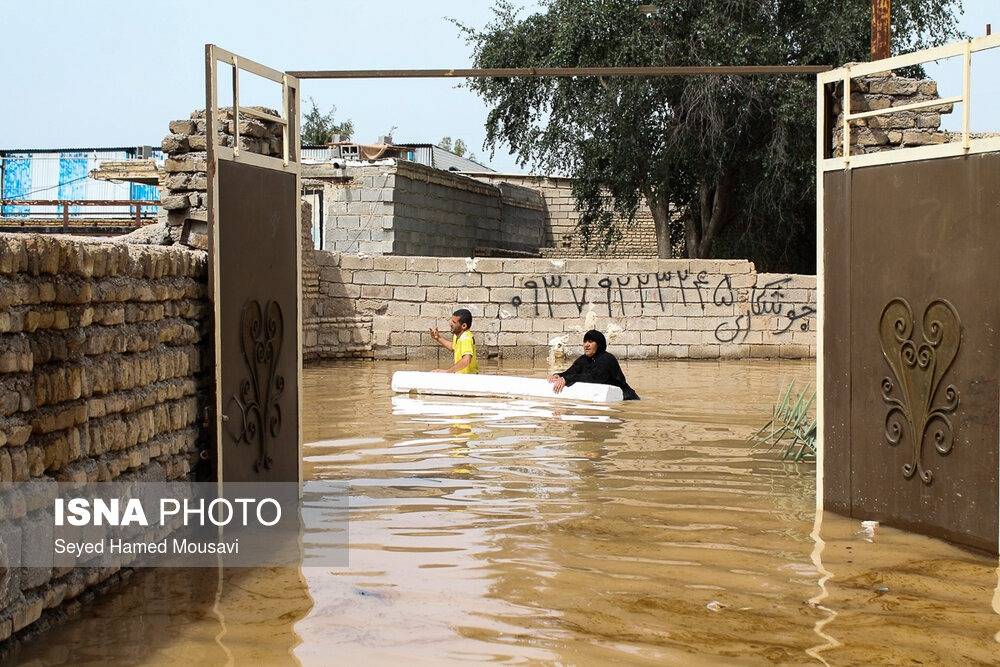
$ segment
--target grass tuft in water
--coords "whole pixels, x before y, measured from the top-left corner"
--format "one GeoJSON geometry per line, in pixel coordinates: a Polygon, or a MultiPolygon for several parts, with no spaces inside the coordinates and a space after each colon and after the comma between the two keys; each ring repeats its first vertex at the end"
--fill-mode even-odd
{"type": "Polygon", "coordinates": [[[814,408],[816,392],[810,383],[796,393],[794,379],[784,391],[777,403],[773,406],[771,419],[747,440],[752,447],[766,446],[767,451],[778,450],[782,452],[781,460],[802,461],[815,460],[817,426],[814,408]]]}

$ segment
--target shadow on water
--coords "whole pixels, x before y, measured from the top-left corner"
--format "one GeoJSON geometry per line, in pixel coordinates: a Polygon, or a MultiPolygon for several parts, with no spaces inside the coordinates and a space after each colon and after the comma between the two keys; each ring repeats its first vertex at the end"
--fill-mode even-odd
{"type": "MultiPolygon", "coordinates": [[[[789,380],[810,381],[815,367],[803,362],[631,362],[624,369],[644,401],[607,406],[531,401],[393,396],[388,388],[392,365],[349,362],[305,369],[305,475],[308,480],[340,479],[350,483],[350,565],[345,568],[305,568],[299,573],[252,570],[219,576],[211,572],[140,572],[122,592],[88,607],[87,615],[56,630],[31,648],[37,660],[150,663],[169,660],[203,664],[293,661],[311,664],[345,663],[511,661],[717,664],[721,661],[832,664],[995,661],[1000,625],[998,562],[933,540],[882,527],[872,543],[859,533],[856,521],[816,513],[814,465],[782,463],[769,453],[748,448],[745,440],[768,416],[771,404],[789,380]]],[[[504,367],[503,373],[543,376],[548,368],[504,367]]]]}
{"type": "Polygon", "coordinates": [[[138,570],[124,585],[82,607],[73,617],[24,643],[12,657],[16,664],[67,665],[197,664],[287,664],[297,662],[292,653],[300,641],[293,624],[308,613],[313,604],[300,571],[294,568],[223,569],[182,569],[138,570]]]}

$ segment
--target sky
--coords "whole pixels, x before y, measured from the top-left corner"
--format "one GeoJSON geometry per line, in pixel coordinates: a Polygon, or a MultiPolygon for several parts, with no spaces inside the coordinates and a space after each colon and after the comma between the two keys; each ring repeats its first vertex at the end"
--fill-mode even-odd
{"type": "MultiPolygon", "coordinates": [[[[286,0],[275,2],[216,0],[17,0],[17,11],[4,10],[4,35],[0,47],[6,104],[0,105],[0,148],[44,148],[158,145],[170,120],[187,117],[191,110],[204,107],[204,44],[210,42],[279,70],[471,67],[471,49],[448,18],[479,27],[490,21],[492,0],[286,0]]],[[[492,157],[482,148],[487,107],[456,80],[418,79],[414,80],[303,81],[303,111],[312,97],[322,111],[337,106],[337,119],[353,119],[356,141],[371,142],[391,130],[396,141],[437,143],[442,137],[462,138],[480,160],[503,172],[521,172],[515,158],[502,150],[492,157]]],[[[990,69],[974,60],[973,128],[1000,130],[1000,53],[982,59],[990,69]]],[[[1000,0],[966,0],[962,28],[972,36],[983,35],[988,22],[1000,33],[1000,0]]],[[[241,103],[277,106],[281,91],[244,74],[241,80],[241,103]]],[[[956,63],[927,68],[939,78],[943,96],[962,92],[956,63]]],[[[537,7],[537,0],[514,0],[529,10],[537,7]]],[[[220,90],[228,90],[228,78],[220,78],[220,90]]],[[[957,112],[947,121],[952,127],[961,116],[957,112]]]]}
{"type": "MultiPolygon", "coordinates": [[[[1000,48],[973,54],[971,72],[970,128],[974,132],[1000,132],[1000,52],[1000,48]]],[[[1000,34],[1000,0],[964,0],[965,11],[960,20],[960,29],[970,37],[980,37],[986,34],[986,24],[992,24],[992,34],[1000,34]]],[[[925,70],[928,76],[938,81],[939,94],[943,97],[962,95],[962,58],[953,58],[925,65],[925,70]]],[[[961,129],[962,114],[961,107],[956,105],[952,113],[943,117],[942,127],[955,132],[961,129]]]]}

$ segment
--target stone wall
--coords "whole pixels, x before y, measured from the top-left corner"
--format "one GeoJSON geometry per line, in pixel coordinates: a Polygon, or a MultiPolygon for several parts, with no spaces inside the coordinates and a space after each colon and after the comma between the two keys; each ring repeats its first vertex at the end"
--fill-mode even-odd
{"type": "Polygon", "coordinates": [[[346,167],[341,178],[330,179],[325,188],[324,249],[331,251],[376,254],[447,256],[467,256],[503,252],[535,254],[542,243],[545,216],[544,203],[537,192],[514,185],[492,186],[464,176],[406,161],[387,160],[377,164],[346,167]]]}
{"type": "MultiPolygon", "coordinates": [[[[952,133],[940,130],[942,114],[951,113],[952,104],[930,107],[855,120],[851,122],[851,154],[863,154],[914,146],[946,143],[953,140],[952,133]]],[[[853,79],[851,85],[851,112],[855,113],[885,109],[939,98],[937,83],[930,79],[914,79],[896,76],[889,72],[881,74],[853,79]]],[[[834,103],[831,111],[834,116],[834,130],[832,138],[833,156],[843,156],[843,111],[841,103],[843,84],[834,86],[834,103]]]]}
{"type": "MultiPolygon", "coordinates": [[[[209,358],[203,344],[208,314],[205,254],[184,249],[129,245],[41,235],[0,235],[0,482],[89,482],[132,479],[148,481],[176,480],[188,475],[197,456],[203,401],[199,398],[209,358]]],[[[112,569],[0,568],[0,642],[23,630],[57,607],[72,608],[98,584],[106,586],[125,573],[112,569]]],[[[0,541],[15,545],[22,526],[35,521],[51,522],[41,513],[52,509],[27,506],[11,493],[0,497],[0,541]]]]}
{"type": "Polygon", "coordinates": [[[657,258],[657,245],[654,220],[647,206],[642,205],[633,224],[627,226],[623,220],[617,225],[621,236],[619,240],[605,248],[599,239],[595,238],[585,245],[582,235],[577,228],[580,216],[572,190],[572,179],[563,177],[553,177],[499,174],[495,176],[476,173],[475,178],[491,184],[506,183],[532,189],[540,193],[544,200],[547,214],[543,249],[539,252],[543,257],[560,258],[657,258]]]}
{"type": "Polygon", "coordinates": [[[428,359],[447,355],[426,335],[430,326],[444,327],[454,308],[469,307],[475,318],[474,327],[483,358],[544,359],[552,352],[575,355],[582,332],[594,327],[607,333],[613,351],[622,358],[805,358],[815,356],[815,276],[757,274],[750,262],[734,260],[566,260],[410,257],[340,255],[317,250],[313,308],[326,322],[306,344],[313,357],[366,357],[380,359],[428,359]]]}
{"type": "MultiPolygon", "coordinates": [[[[160,188],[161,223],[152,230],[138,230],[143,237],[154,236],[150,242],[160,244],[172,242],[203,250],[208,248],[207,207],[207,143],[205,109],[192,112],[189,119],[176,120],[169,123],[169,134],[162,140],[161,147],[166,155],[164,173],[160,188]]],[[[239,121],[240,150],[276,157],[283,154],[282,128],[280,124],[247,116],[241,113],[239,121]]],[[[221,146],[232,147],[235,143],[235,126],[231,108],[222,108],[217,112],[217,126],[221,146]]],[[[261,107],[250,107],[277,116],[278,111],[261,107]]]]}

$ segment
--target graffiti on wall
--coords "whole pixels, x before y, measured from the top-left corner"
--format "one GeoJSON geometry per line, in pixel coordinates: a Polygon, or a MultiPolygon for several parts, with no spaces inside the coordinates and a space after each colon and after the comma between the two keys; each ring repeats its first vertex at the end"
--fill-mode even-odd
{"type": "MultiPolygon", "coordinates": [[[[786,301],[784,289],[793,278],[789,276],[765,283],[763,286],[754,286],[751,293],[748,311],[735,317],[732,321],[720,324],[715,331],[715,338],[722,343],[741,342],[747,339],[754,316],[770,316],[777,317],[780,324],[772,332],[775,336],[790,332],[794,328],[804,332],[810,329],[810,317],[815,314],[815,307],[807,304],[799,304],[798,308],[792,306],[786,301]]],[[[734,303],[735,294],[732,288],[730,276],[725,275],[716,289],[715,298],[716,305],[726,305],[734,303]],[[724,285],[726,290],[719,296],[724,285]]]]}
{"type": "MultiPolygon", "coordinates": [[[[555,317],[555,305],[565,302],[567,292],[581,316],[588,303],[606,305],[608,317],[626,317],[626,304],[637,304],[639,316],[668,313],[668,305],[672,303],[697,307],[708,317],[718,313],[719,309],[725,309],[723,316],[729,315],[732,307],[739,299],[739,290],[734,288],[731,274],[724,274],[713,284],[705,270],[694,274],[687,270],[601,276],[593,284],[588,276],[575,282],[571,277],[555,274],[524,280],[522,292],[513,296],[509,303],[519,312],[522,307],[531,308],[534,315],[555,317]]],[[[722,344],[746,341],[755,317],[776,317],[779,324],[770,332],[775,335],[786,334],[794,330],[809,331],[815,310],[813,305],[790,302],[786,293],[793,276],[787,276],[750,288],[748,309],[718,325],[715,331],[715,339],[722,344]]]]}

